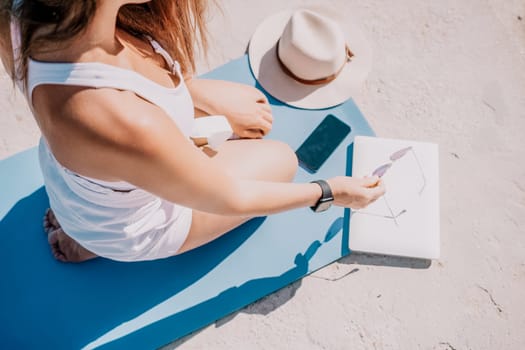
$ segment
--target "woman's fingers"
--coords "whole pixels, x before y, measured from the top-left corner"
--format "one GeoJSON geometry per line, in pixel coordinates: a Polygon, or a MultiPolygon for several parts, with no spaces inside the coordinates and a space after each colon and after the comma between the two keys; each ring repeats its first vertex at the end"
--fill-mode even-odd
{"type": "Polygon", "coordinates": [[[272,129],[272,123],[271,123],[266,120],[262,118],[258,121],[257,125],[256,125],[246,130],[252,132],[255,130],[259,131],[261,135],[262,136],[266,136],[272,129]]]}
{"type": "Polygon", "coordinates": [[[369,176],[361,179],[363,187],[375,187],[379,182],[380,178],[377,176],[369,176]]]}
{"type": "Polygon", "coordinates": [[[244,130],[240,136],[247,138],[260,138],[266,135],[271,131],[272,127],[272,123],[267,120],[263,118],[260,118],[257,123],[257,125],[253,125],[253,126],[249,128],[244,130]]]}
{"type": "Polygon", "coordinates": [[[367,206],[382,196],[385,192],[384,182],[380,178],[376,177],[357,178],[344,176],[339,176],[326,180],[328,181],[335,199],[334,204],[355,209],[361,209],[367,206]]]}
{"type": "Polygon", "coordinates": [[[372,177],[370,178],[363,178],[363,190],[364,198],[368,203],[366,205],[370,204],[382,196],[385,192],[385,188],[384,183],[381,179],[372,177]]]}
{"type": "Polygon", "coordinates": [[[385,183],[381,180],[379,180],[375,186],[371,187],[369,187],[370,194],[372,198],[372,202],[373,201],[385,194],[386,190],[384,184],[385,183]]]}
{"type": "Polygon", "coordinates": [[[261,129],[263,133],[263,137],[264,136],[270,132],[272,128],[272,123],[269,121],[263,118],[260,122],[261,129]]]}
{"type": "Polygon", "coordinates": [[[261,111],[261,115],[263,119],[270,123],[273,123],[273,115],[270,113],[272,112],[264,111],[265,110],[261,111]]]}
{"type": "Polygon", "coordinates": [[[263,93],[259,90],[254,88],[255,95],[255,99],[257,103],[266,104],[268,104],[268,100],[265,94],[263,93]]]}
{"type": "Polygon", "coordinates": [[[270,132],[272,128],[273,116],[272,118],[271,114],[265,112],[261,112],[258,118],[249,126],[244,130],[249,130],[252,135],[254,130],[258,130],[261,132],[262,136],[264,136],[270,132]]]}
{"type": "Polygon", "coordinates": [[[265,111],[269,113],[271,113],[271,107],[269,103],[267,102],[263,103],[259,103],[259,106],[265,111]]]}
{"type": "Polygon", "coordinates": [[[242,133],[241,137],[246,138],[254,139],[255,138],[262,138],[264,135],[263,131],[260,129],[247,129],[242,133]]]}

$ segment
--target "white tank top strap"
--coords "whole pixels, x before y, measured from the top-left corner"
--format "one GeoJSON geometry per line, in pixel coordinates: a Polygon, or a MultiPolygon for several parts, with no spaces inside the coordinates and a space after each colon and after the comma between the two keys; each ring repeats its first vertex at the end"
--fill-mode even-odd
{"type": "Polygon", "coordinates": [[[154,39],[150,36],[146,34],[146,39],[148,39],[151,45],[155,52],[161,55],[170,68],[172,74],[177,74],[182,80],[181,68],[180,70],[180,65],[178,61],[174,60],[168,52],[154,39]]]}
{"type": "Polygon", "coordinates": [[[130,91],[161,108],[176,122],[183,133],[189,137],[193,129],[194,119],[193,101],[182,78],[175,88],[166,87],[134,71],[103,63],[92,62],[76,63],[61,63],[41,62],[29,59],[28,63],[27,84],[27,96],[30,106],[32,101],[32,93],[37,86],[47,84],[81,86],[95,88],[110,88],[118,90],[130,91]]]}
{"type": "Polygon", "coordinates": [[[42,62],[29,59],[28,64],[27,95],[30,99],[34,90],[37,86],[44,84],[49,84],[82,86],[96,88],[112,88],[120,90],[128,90],[155,104],[162,105],[160,100],[164,94],[176,94],[181,84],[174,88],[169,88],[161,85],[134,71],[103,63],[94,62],[74,63],[70,63],[42,62]]]}

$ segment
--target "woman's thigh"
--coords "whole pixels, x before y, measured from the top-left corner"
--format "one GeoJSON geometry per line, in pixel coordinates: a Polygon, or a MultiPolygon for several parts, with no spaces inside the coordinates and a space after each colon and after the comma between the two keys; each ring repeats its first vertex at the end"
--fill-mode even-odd
{"type": "MultiPolygon", "coordinates": [[[[289,182],[294,178],[297,167],[297,160],[294,152],[284,143],[278,141],[264,140],[237,140],[225,142],[212,157],[212,161],[217,163],[227,171],[238,178],[282,182],[289,182]]],[[[188,236],[179,253],[198,247],[214,239],[247,221],[251,217],[224,216],[193,210],[192,222],[188,236]]],[[[210,181],[214,180],[211,174],[210,181]]]]}

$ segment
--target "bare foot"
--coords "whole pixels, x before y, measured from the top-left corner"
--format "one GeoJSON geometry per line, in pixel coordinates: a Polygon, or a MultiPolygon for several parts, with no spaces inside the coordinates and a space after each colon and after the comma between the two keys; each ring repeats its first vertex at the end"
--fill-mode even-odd
{"type": "Polygon", "coordinates": [[[50,245],[51,251],[56,259],[63,262],[80,262],[95,258],[98,256],[83,247],[70,237],[63,231],[52,210],[48,209],[44,217],[43,223],[44,229],[48,236],[48,242],[50,245]]]}
{"type": "Polygon", "coordinates": [[[48,208],[43,218],[43,227],[46,233],[48,234],[52,231],[58,228],[60,228],[60,225],[57,220],[53,212],[50,208],[48,208]]]}

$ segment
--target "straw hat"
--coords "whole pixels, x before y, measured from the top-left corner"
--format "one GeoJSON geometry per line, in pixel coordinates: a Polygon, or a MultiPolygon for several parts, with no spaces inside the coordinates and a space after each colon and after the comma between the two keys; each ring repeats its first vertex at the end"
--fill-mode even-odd
{"type": "Polygon", "coordinates": [[[370,47],[360,31],[350,19],[338,20],[317,11],[303,9],[295,11],[283,11],[269,17],[260,24],[251,38],[249,46],[249,62],[254,75],[264,89],[275,98],[289,105],[307,109],[317,109],[328,108],[342,103],[352,96],[360,87],[371,68],[372,60],[370,47]]]}

